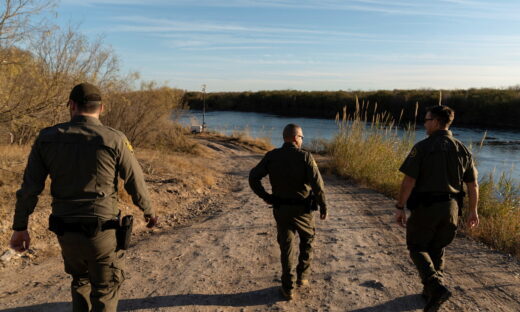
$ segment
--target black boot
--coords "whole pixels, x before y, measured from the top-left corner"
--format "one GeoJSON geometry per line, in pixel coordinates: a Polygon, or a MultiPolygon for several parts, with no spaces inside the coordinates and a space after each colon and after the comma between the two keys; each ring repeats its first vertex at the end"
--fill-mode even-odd
{"type": "Polygon", "coordinates": [[[431,285],[430,295],[427,301],[427,303],[424,309],[424,312],[436,312],[444,302],[448,300],[451,295],[451,292],[443,285],[439,283],[438,283],[431,285]]]}

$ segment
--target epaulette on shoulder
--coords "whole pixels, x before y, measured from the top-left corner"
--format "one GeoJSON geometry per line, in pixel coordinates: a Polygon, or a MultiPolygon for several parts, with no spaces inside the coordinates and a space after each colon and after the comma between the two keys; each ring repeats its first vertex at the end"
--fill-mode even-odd
{"type": "Polygon", "coordinates": [[[103,126],[112,133],[116,135],[117,135],[117,137],[121,139],[125,139],[126,137],[123,132],[114,128],[107,126],[103,126]]]}
{"type": "Polygon", "coordinates": [[[58,129],[67,127],[69,123],[67,122],[65,122],[41,129],[39,133],[39,136],[53,135],[57,133],[58,131],[58,129]]]}

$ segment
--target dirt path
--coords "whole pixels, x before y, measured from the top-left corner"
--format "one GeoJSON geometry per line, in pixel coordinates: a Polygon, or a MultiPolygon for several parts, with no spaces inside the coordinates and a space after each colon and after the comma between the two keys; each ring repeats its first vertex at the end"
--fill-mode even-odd
{"type": "MultiPolygon", "coordinates": [[[[325,176],[330,212],[329,220],[324,221],[316,220],[317,235],[310,287],[300,290],[297,301],[283,302],[278,293],[280,271],[279,252],[275,239],[275,226],[271,210],[249,190],[246,177],[250,168],[259,161],[260,157],[232,146],[212,142],[213,148],[221,153],[223,167],[231,178],[232,196],[219,203],[220,208],[217,212],[194,221],[192,225],[178,228],[162,233],[154,232],[136,239],[134,247],[127,252],[127,281],[123,284],[119,309],[123,311],[421,311],[424,304],[418,293],[422,289],[417,275],[407,255],[404,239],[404,231],[392,223],[393,202],[382,195],[331,176],[325,176]]],[[[470,240],[458,237],[448,250],[447,280],[456,295],[444,306],[443,311],[520,311],[520,263],[470,240]]],[[[69,277],[63,272],[61,259],[55,258],[38,265],[30,265],[0,272],[0,311],[69,311],[69,277]]]]}

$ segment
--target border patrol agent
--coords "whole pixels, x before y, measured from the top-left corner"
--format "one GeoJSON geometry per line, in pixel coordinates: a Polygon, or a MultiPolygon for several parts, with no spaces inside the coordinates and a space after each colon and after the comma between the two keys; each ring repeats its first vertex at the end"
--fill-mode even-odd
{"type": "Polygon", "coordinates": [[[30,245],[30,237],[27,229],[29,216],[33,212],[48,175],[51,179],[52,213],[50,219],[60,223],[58,239],[62,252],[66,272],[72,276],[71,288],[73,311],[116,311],[118,300],[118,291],[124,279],[123,264],[123,250],[116,250],[116,227],[119,211],[117,207],[117,186],[118,176],[125,180],[124,187],[132,197],[133,203],[143,210],[148,227],[153,227],[157,222],[157,218],[151,206],[142,171],[133,153],[132,147],[123,133],[103,125],[99,120],[99,114],[104,110],[99,89],[92,84],[82,83],[72,89],[68,104],[71,117],[71,121],[41,130],[30,153],[21,188],[16,193],[17,199],[13,225],[14,232],[10,244],[13,249],[19,252],[27,250],[30,245]]]}
{"type": "Polygon", "coordinates": [[[320,207],[320,217],[323,221],[327,215],[323,181],[316,163],[313,158],[311,153],[302,150],[303,134],[301,126],[290,124],[283,129],[284,143],[282,147],[268,152],[256,167],[251,170],[249,176],[249,183],[253,191],[268,204],[273,206],[273,212],[277,227],[277,240],[280,246],[282,270],[282,282],[281,293],[287,301],[293,299],[293,290],[295,283],[299,286],[307,286],[312,254],[312,244],[315,234],[315,230],[311,200],[315,200],[320,207]],[[272,190],[272,195],[267,193],[261,183],[261,179],[268,174],[272,190]],[[296,252],[293,243],[297,232],[300,239],[298,263],[295,262],[296,252]],[[310,196],[312,191],[315,196],[310,196]]]}
{"type": "Polygon", "coordinates": [[[470,228],[479,225],[479,219],[477,211],[478,193],[477,172],[470,151],[459,141],[453,137],[452,133],[448,129],[454,118],[454,111],[446,106],[435,106],[427,109],[425,120],[425,128],[429,137],[417,143],[413,148],[400,168],[401,172],[405,175],[402,183],[396,208],[396,221],[402,226],[406,226],[406,240],[410,255],[418,271],[424,286],[423,296],[427,301],[424,311],[435,311],[452,295],[443,282],[444,260],[444,248],[451,243],[455,236],[459,217],[459,209],[464,195],[462,183],[466,184],[469,197],[469,212],[467,223],[470,228]],[[404,210],[405,202],[411,213],[408,221],[404,210]]]}

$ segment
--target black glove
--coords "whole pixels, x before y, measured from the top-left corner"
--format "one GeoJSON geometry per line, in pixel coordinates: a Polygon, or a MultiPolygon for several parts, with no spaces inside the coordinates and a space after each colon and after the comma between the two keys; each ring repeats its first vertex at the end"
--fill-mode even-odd
{"type": "Polygon", "coordinates": [[[274,204],[274,196],[271,194],[267,194],[266,196],[262,198],[267,204],[272,205],[274,204]]]}

